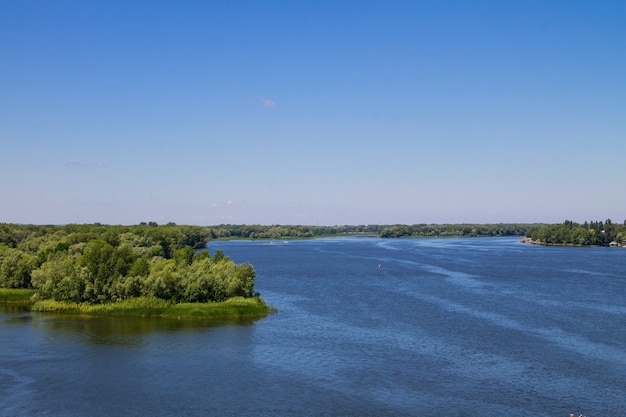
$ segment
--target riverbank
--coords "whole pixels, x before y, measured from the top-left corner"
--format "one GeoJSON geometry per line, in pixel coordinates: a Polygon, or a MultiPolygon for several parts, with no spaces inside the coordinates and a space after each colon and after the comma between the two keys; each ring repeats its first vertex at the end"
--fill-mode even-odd
{"type": "Polygon", "coordinates": [[[520,239],[520,243],[547,246],[580,246],[582,245],[563,244],[559,244],[545,243],[540,240],[536,239],[533,239],[529,237],[524,237],[520,239]]]}
{"type": "Polygon", "coordinates": [[[259,318],[264,317],[276,311],[273,307],[267,305],[261,297],[246,298],[242,297],[235,297],[222,302],[198,303],[174,303],[161,299],[150,297],[138,297],[120,301],[101,304],[76,303],[51,300],[45,300],[35,301],[31,299],[36,290],[6,289],[0,289],[0,302],[32,304],[30,309],[35,312],[69,314],[95,316],[122,316],[157,317],[175,319],[218,319],[241,318],[259,318]]]}
{"type": "Polygon", "coordinates": [[[520,239],[520,242],[525,244],[529,244],[545,246],[552,246],[573,247],[593,246],[597,246],[595,245],[586,245],[567,243],[546,243],[539,240],[534,240],[531,238],[525,237],[520,239]]]}
{"type": "Polygon", "coordinates": [[[620,243],[614,241],[609,243],[609,245],[600,245],[584,244],[562,243],[545,243],[538,239],[532,240],[534,239],[528,237],[524,237],[520,239],[520,243],[547,246],[552,246],[575,247],[587,247],[594,246],[615,247],[626,248],[626,244],[620,243]]]}
{"type": "Polygon", "coordinates": [[[20,289],[4,288],[0,288],[0,302],[5,303],[31,303],[31,297],[37,292],[32,289],[20,289]]]}

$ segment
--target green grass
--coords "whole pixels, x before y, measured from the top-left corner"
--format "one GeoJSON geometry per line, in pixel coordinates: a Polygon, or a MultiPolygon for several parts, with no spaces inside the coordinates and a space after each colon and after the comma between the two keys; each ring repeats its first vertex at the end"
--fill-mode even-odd
{"type": "Polygon", "coordinates": [[[0,288],[0,302],[19,303],[27,303],[31,302],[31,298],[35,293],[36,291],[32,289],[18,289],[0,288]]]}
{"type": "Polygon", "coordinates": [[[38,312],[53,312],[67,314],[102,315],[117,315],[122,316],[126,315],[139,316],[159,316],[170,307],[170,303],[164,300],[156,298],[140,297],[113,303],[97,304],[80,303],[50,300],[42,300],[35,303],[32,310],[38,312]]]}
{"type": "Polygon", "coordinates": [[[186,303],[174,304],[158,298],[141,297],[121,301],[96,305],[84,303],[77,303],[48,300],[37,301],[31,310],[39,312],[52,312],[65,314],[123,316],[158,317],[180,319],[214,319],[263,317],[275,311],[272,307],[267,306],[260,297],[250,298],[237,297],[223,302],[207,303],[186,303]]]}
{"type": "Polygon", "coordinates": [[[174,318],[215,319],[230,318],[240,318],[263,317],[275,311],[276,310],[266,305],[264,301],[259,297],[250,298],[236,297],[223,302],[211,303],[186,303],[174,304],[163,313],[161,317],[174,318]]]}

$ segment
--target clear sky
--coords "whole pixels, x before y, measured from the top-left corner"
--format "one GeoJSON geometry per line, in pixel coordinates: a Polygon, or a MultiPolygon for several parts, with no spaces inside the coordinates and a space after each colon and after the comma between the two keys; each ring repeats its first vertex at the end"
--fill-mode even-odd
{"type": "Polygon", "coordinates": [[[48,224],[77,223],[135,224],[144,221],[185,224],[304,224],[309,225],[451,223],[549,222],[626,219],[626,1],[553,0],[262,1],[0,0],[0,222],[48,224]]]}

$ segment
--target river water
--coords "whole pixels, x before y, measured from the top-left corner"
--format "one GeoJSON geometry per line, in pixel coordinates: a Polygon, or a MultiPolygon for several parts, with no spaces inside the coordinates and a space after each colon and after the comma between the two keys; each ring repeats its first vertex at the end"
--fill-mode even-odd
{"type": "Polygon", "coordinates": [[[279,312],[257,321],[211,323],[152,319],[90,319],[31,313],[16,306],[0,305],[0,416],[550,416],[626,416],[626,249],[616,248],[572,248],[525,245],[512,238],[420,239],[335,238],[297,241],[247,241],[211,242],[209,250],[221,249],[235,261],[252,263],[257,271],[256,288],[279,312]]]}

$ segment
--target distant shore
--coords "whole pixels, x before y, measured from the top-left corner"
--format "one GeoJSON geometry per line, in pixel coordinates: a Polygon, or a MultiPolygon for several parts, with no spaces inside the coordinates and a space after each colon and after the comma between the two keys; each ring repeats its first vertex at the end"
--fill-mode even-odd
{"type": "MultiPolygon", "coordinates": [[[[553,246],[576,247],[601,246],[599,245],[588,245],[568,243],[545,243],[539,240],[533,239],[528,237],[524,237],[520,239],[520,243],[528,244],[532,244],[546,246],[553,246]]],[[[623,244],[619,244],[616,242],[611,242],[607,247],[619,247],[626,248],[623,244]]]]}
{"type": "Polygon", "coordinates": [[[545,246],[556,246],[575,247],[592,246],[590,245],[583,245],[567,243],[546,243],[539,240],[532,240],[534,239],[527,237],[525,237],[520,239],[521,243],[538,245],[545,246]]]}
{"type": "Polygon", "coordinates": [[[532,238],[526,237],[522,237],[520,240],[521,243],[530,244],[532,244],[545,245],[545,244],[538,240],[533,240],[532,238]]]}

